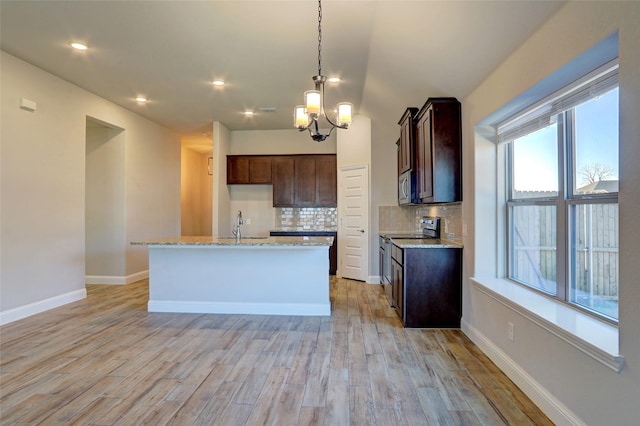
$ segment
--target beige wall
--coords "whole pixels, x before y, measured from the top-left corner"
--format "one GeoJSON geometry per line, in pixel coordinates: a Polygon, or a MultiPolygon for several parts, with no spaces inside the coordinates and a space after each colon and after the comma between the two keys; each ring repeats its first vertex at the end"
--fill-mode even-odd
{"type": "Polygon", "coordinates": [[[85,275],[85,133],[87,116],[126,130],[125,160],[126,248],[124,278],[147,270],[147,249],[128,245],[129,241],[179,235],[180,219],[179,187],[180,139],[169,130],[49,74],[6,53],[1,51],[1,152],[0,183],[1,187],[0,244],[2,254],[0,269],[0,309],[2,320],[14,318],[22,313],[29,314],[73,300],[84,295],[85,275]],[[18,109],[19,99],[23,97],[37,102],[37,110],[33,113],[18,109]]]}
{"type": "Polygon", "coordinates": [[[181,150],[181,235],[186,236],[202,236],[211,235],[211,230],[212,218],[211,214],[212,200],[212,175],[208,175],[208,158],[212,155],[205,153],[200,153],[183,146],[181,150]]]}

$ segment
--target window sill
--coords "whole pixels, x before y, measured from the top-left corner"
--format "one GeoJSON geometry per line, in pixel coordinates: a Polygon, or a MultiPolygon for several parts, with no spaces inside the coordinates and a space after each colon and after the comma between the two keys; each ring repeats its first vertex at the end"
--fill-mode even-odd
{"type": "Polygon", "coordinates": [[[471,283],[474,288],[503,304],[598,361],[617,372],[621,370],[624,360],[619,353],[619,339],[617,327],[611,325],[532,291],[503,279],[495,278],[481,278],[471,277],[471,283]]]}

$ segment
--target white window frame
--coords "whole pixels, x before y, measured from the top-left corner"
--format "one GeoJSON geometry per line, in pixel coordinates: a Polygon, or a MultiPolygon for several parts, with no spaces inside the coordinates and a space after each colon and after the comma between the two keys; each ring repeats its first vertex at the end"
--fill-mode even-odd
{"type": "Polygon", "coordinates": [[[618,86],[618,62],[616,58],[533,105],[515,114],[498,124],[496,133],[497,141],[506,146],[504,158],[505,176],[505,234],[506,238],[505,259],[506,278],[512,282],[544,295],[606,322],[617,325],[618,320],[571,301],[572,273],[571,261],[572,249],[571,245],[573,228],[571,222],[571,209],[580,204],[596,204],[618,203],[618,193],[590,194],[574,194],[573,189],[576,185],[573,158],[575,145],[574,134],[574,108],[587,101],[618,86]],[[512,260],[511,255],[513,247],[511,228],[512,211],[516,206],[533,206],[554,205],[556,209],[556,266],[557,264],[555,294],[547,293],[535,287],[512,278],[512,260]],[[514,198],[512,191],[511,172],[512,158],[511,141],[545,127],[555,121],[558,125],[558,194],[554,196],[535,198],[514,198]]]}

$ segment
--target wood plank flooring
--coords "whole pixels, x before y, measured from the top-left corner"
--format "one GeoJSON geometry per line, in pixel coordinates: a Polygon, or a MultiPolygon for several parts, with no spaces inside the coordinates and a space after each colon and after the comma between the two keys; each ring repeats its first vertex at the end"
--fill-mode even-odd
{"type": "Polygon", "coordinates": [[[88,285],[87,299],[0,327],[0,424],[155,425],[547,425],[553,424],[460,330],[403,329],[393,310],[385,302],[380,286],[350,280],[331,278],[332,316],[324,317],[147,313],[148,284],[146,280],[125,286],[88,285]]]}

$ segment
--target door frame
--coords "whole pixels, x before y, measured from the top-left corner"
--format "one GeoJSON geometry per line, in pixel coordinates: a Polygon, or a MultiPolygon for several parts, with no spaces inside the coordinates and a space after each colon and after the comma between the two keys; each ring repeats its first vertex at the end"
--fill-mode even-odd
{"type": "Polygon", "coordinates": [[[371,235],[370,231],[371,227],[370,220],[371,186],[370,168],[368,163],[338,167],[338,195],[337,202],[338,224],[338,270],[336,275],[342,277],[343,266],[345,253],[346,235],[343,231],[344,208],[345,204],[344,181],[344,173],[352,170],[363,169],[367,179],[366,188],[367,199],[365,205],[362,207],[364,212],[363,215],[365,223],[363,227],[365,231],[365,237],[363,243],[363,256],[364,260],[362,281],[368,282],[371,261],[370,260],[370,243],[371,235]]]}

